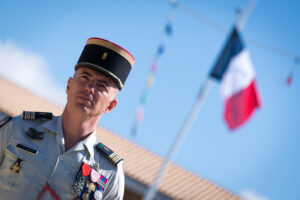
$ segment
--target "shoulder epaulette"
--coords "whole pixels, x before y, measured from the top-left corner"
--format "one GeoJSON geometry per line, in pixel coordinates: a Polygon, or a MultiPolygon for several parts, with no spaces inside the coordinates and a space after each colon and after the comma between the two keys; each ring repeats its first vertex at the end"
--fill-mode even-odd
{"type": "Polygon", "coordinates": [[[37,119],[46,120],[51,120],[53,116],[52,113],[48,112],[37,112],[23,111],[22,119],[27,120],[33,120],[37,119]]]}
{"type": "Polygon", "coordinates": [[[96,146],[97,149],[106,155],[111,162],[116,165],[121,161],[123,160],[123,159],[119,157],[119,156],[106,146],[104,144],[100,143],[99,142],[96,146]]]}
{"type": "Polygon", "coordinates": [[[12,119],[12,117],[5,114],[6,113],[0,112],[0,128],[3,126],[12,119]]]}

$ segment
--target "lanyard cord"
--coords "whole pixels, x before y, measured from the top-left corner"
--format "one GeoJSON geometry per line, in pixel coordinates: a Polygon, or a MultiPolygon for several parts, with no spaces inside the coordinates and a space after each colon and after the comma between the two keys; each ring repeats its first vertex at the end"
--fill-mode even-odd
{"type": "Polygon", "coordinates": [[[47,190],[49,191],[52,197],[54,197],[55,200],[59,200],[59,198],[58,197],[48,184],[48,182],[40,193],[37,198],[37,200],[41,200],[40,199],[43,193],[47,190]]]}

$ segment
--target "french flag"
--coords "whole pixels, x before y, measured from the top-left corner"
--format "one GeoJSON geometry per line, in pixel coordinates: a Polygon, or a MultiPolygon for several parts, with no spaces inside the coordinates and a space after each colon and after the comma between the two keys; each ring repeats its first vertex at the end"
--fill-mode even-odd
{"type": "Polygon", "coordinates": [[[228,40],[219,58],[210,75],[211,77],[221,81],[221,94],[225,100],[225,106],[224,117],[227,124],[231,130],[235,129],[245,122],[251,116],[253,112],[256,108],[260,107],[261,103],[256,87],[255,78],[255,74],[254,69],[251,62],[249,52],[245,47],[240,36],[236,27],[234,27],[228,40]]]}

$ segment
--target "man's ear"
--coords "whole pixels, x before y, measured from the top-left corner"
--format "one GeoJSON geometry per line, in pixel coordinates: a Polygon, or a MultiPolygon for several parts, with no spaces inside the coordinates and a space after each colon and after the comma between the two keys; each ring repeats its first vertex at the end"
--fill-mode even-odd
{"type": "Polygon", "coordinates": [[[74,79],[70,77],[69,78],[67,84],[66,91],[67,95],[70,87],[70,82],[74,79]]]}
{"type": "Polygon", "coordinates": [[[111,100],[109,104],[104,111],[104,113],[108,113],[115,108],[118,102],[116,98],[112,100],[112,102],[111,100]]]}

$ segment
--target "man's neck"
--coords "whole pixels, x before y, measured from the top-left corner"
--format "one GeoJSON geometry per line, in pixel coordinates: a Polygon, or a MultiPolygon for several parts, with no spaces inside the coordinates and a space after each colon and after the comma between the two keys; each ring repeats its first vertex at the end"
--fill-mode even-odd
{"type": "Polygon", "coordinates": [[[74,145],[83,140],[87,137],[96,129],[97,123],[100,117],[96,118],[97,117],[91,118],[87,118],[79,114],[77,115],[74,114],[69,111],[68,108],[65,108],[62,115],[62,122],[63,134],[65,142],[65,151],[67,151],[73,147],[74,145]]]}

